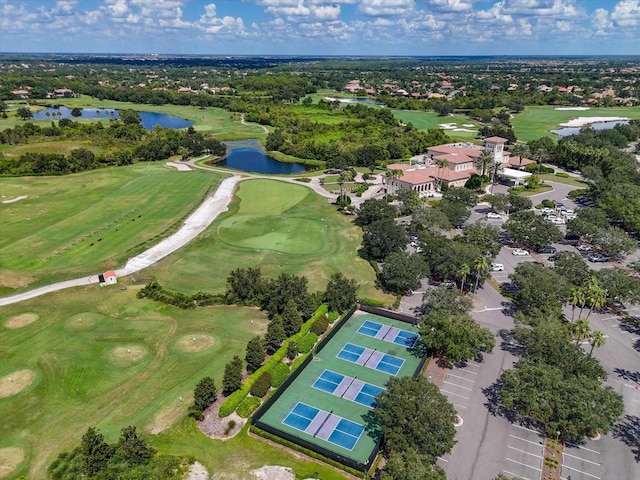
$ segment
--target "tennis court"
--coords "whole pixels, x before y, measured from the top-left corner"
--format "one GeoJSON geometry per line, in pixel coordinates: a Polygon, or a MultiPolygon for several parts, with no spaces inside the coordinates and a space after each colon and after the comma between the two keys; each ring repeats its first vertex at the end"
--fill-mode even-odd
{"type": "Polygon", "coordinates": [[[394,343],[408,347],[412,347],[420,336],[416,333],[390,326],[367,320],[365,320],[357,331],[358,333],[369,336],[381,339],[389,342],[394,343]]]}
{"type": "MultiPolygon", "coordinates": [[[[386,328],[387,338],[358,333],[365,320],[411,334],[418,335],[418,329],[410,323],[411,319],[406,322],[357,310],[341,321],[318,347],[315,355],[276,392],[254,416],[253,422],[259,428],[358,470],[365,471],[377,452],[381,431],[372,413],[377,405],[376,398],[384,390],[389,379],[395,376],[412,376],[420,369],[422,357],[417,348],[409,348],[407,342],[389,341],[390,338],[405,338],[394,331],[390,333],[386,328]]],[[[419,339],[413,343],[419,344],[419,339]]]]}
{"type": "Polygon", "coordinates": [[[315,388],[345,399],[373,408],[377,406],[376,396],[386,390],[384,388],[361,381],[354,377],[347,376],[325,369],[312,386],[315,388]]]}

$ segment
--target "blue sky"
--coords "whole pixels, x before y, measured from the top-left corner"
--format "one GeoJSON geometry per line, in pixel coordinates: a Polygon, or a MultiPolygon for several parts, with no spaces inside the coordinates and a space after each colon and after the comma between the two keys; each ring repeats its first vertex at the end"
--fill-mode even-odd
{"type": "Polygon", "coordinates": [[[473,0],[0,0],[0,52],[48,52],[282,55],[427,55],[640,55],[640,0],[509,0],[495,1],[473,0]]]}

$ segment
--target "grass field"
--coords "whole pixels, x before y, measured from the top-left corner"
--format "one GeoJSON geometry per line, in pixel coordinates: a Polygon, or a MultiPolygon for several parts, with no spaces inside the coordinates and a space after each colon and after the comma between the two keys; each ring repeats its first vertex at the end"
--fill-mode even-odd
{"type": "Polygon", "coordinates": [[[399,120],[406,123],[412,123],[418,130],[425,131],[429,129],[440,128],[440,124],[456,124],[458,128],[472,130],[472,132],[456,131],[452,129],[444,129],[444,132],[455,141],[472,141],[476,138],[480,124],[475,121],[473,121],[462,115],[452,115],[444,117],[439,116],[434,112],[429,112],[406,110],[393,110],[394,116],[399,120]],[[473,125],[473,127],[466,127],[463,125],[473,125]]]}
{"type": "Polygon", "coordinates": [[[2,234],[0,238],[0,293],[5,294],[18,290],[101,271],[123,265],[126,259],[156,243],[172,229],[194,208],[200,204],[205,194],[216,187],[223,175],[197,170],[180,173],[161,164],[141,163],[132,166],[111,168],[60,177],[20,177],[0,179],[0,190],[3,202],[23,198],[11,203],[0,203],[0,217],[2,221],[2,234]]]}
{"type": "Polygon", "coordinates": [[[348,277],[356,279],[361,285],[359,295],[392,300],[374,288],[375,275],[368,263],[356,255],[361,243],[361,230],[352,224],[352,218],[338,213],[336,208],[304,186],[269,180],[247,180],[240,183],[236,199],[231,205],[229,211],[221,215],[206,232],[179,252],[151,267],[148,271],[167,287],[187,292],[204,291],[224,291],[228,274],[235,268],[260,267],[265,277],[274,277],[282,272],[307,276],[310,291],[323,290],[330,276],[339,270],[348,277]]]}
{"type": "Polygon", "coordinates": [[[534,140],[546,136],[556,139],[556,135],[549,133],[550,130],[558,129],[560,124],[579,117],[624,117],[632,119],[640,119],[640,107],[631,107],[591,108],[587,110],[580,111],[574,110],[557,110],[555,106],[532,106],[525,108],[523,112],[516,114],[512,120],[515,133],[518,139],[524,141],[534,140]]]}
{"type": "Polygon", "coordinates": [[[0,317],[0,379],[13,376],[12,382],[17,381],[16,371],[31,372],[32,382],[17,394],[0,399],[0,452],[19,465],[7,478],[45,479],[46,468],[59,452],[73,448],[89,426],[96,426],[113,442],[123,427],[133,424],[146,433],[164,433],[150,436],[151,443],[162,451],[194,456],[219,478],[249,478],[248,471],[266,464],[291,466],[300,475],[310,475],[316,470],[323,479],[336,479],[342,477],[327,467],[303,460],[261,441],[250,438],[244,433],[226,442],[211,440],[199,432],[192,420],[185,418],[195,383],[208,374],[220,386],[225,365],[235,354],[243,357],[246,343],[253,335],[265,333],[267,317],[256,309],[221,306],[186,311],[134,297],[140,287],[129,285],[127,289],[90,287],[72,289],[3,308],[0,317]],[[196,344],[182,340],[197,337],[196,344]]]}

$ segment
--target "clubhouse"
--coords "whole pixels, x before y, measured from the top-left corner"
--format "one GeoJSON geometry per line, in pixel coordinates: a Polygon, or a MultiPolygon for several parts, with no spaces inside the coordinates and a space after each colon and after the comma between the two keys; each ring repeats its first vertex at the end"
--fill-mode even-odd
{"type": "Polygon", "coordinates": [[[434,146],[429,148],[426,154],[411,158],[410,165],[402,164],[387,164],[387,170],[399,172],[397,177],[387,179],[383,177],[383,181],[389,190],[406,189],[413,190],[424,196],[430,196],[436,191],[439,181],[450,187],[462,187],[470,179],[471,175],[479,173],[475,165],[476,160],[487,150],[493,154],[493,161],[501,164],[499,175],[513,180],[516,185],[529,176],[527,172],[519,171],[523,167],[535,161],[525,158],[512,157],[504,148],[507,139],[495,136],[484,139],[484,146],[480,146],[469,143],[457,143],[434,146]],[[435,165],[437,161],[443,159],[447,161],[447,167],[435,165]]]}

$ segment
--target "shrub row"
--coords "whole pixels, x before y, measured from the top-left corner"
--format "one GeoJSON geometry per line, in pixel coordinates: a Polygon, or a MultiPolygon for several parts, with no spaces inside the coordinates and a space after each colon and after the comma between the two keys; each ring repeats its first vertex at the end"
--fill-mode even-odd
{"type": "Polygon", "coordinates": [[[272,387],[277,388],[281,386],[289,375],[291,371],[288,365],[284,363],[280,362],[274,366],[271,372],[272,378],[272,387]]]}
{"type": "Polygon", "coordinates": [[[243,400],[237,408],[237,412],[239,416],[243,418],[247,418],[259,407],[261,403],[261,399],[253,396],[248,396],[243,400]]]}
{"type": "Polygon", "coordinates": [[[368,298],[364,298],[364,297],[358,299],[359,303],[370,306],[374,307],[378,307],[382,308],[386,306],[386,302],[374,299],[368,298]]]}
{"type": "Polygon", "coordinates": [[[308,332],[303,338],[299,340],[298,344],[298,352],[303,355],[309,353],[317,342],[318,340],[318,336],[312,332],[308,332]]]}
{"type": "Polygon", "coordinates": [[[568,178],[569,176],[569,174],[565,172],[557,172],[559,173],[555,173],[555,176],[563,178],[568,178]]]}
{"type": "Polygon", "coordinates": [[[269,371],[265,371],[258,377],[251,387],[249,392],[251,396],[261,398],[265,396],[271,387],[272,383],[272,376],[269,371]]]}
{"type": "Polygon", "coordinates": [[[326,304],[322,304],[316,311],[309,321],[305,322],[299,332],[291,337],[273,354],[269,360],[247,379],[240,389],[234,392],[226,398],[220,407],[219,412],[219,417],[225,417],[231,414],[248,394],[252,385],[264,371],[271,372],[281,361],[286,355],[289,341],[294,341],[299,343],[302,338],[307,335],[314,321],[321,316],[323,316],[327,313],[328,307],[326,304]]]}
{"type": "Polygon", "coordinates": [[[182,293],[168,290],[163,287],[156,281],[151,281],[137,293],[136,297],[140,299],[147,298],[163,303],[175,306],[182,309],[191,309],[199,306],[203,306],[221,304],[225,303],[224,295],[207,293],[203,292],[198,292],[192,295],[186,295],[182,293]]]}

